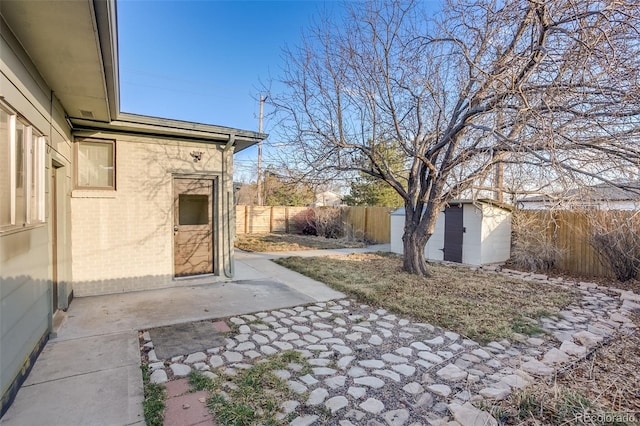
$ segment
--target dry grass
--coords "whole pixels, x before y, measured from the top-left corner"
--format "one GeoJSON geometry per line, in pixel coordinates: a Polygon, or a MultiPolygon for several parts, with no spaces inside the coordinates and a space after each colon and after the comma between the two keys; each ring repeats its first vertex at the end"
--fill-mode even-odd
{"type": "Polygon", "coordinates": [[[290,234],[245,234],[237,236],[235,247],[245,251],[256,252],[271,252],[294,251],[325,249],[357,248],[366,246],[364,242],[341,239],[331,239],[322,237],[290,234]]]}
{"type": "MultiPolygon", "coordinates": [[[[640,423],[640,352],[640,334],[637,332],[631,335],[620,335],[607,345],[602,347],[564,373],[558,376],[553,384],[539,383],[514,395],[508,400],[493,408],[493,413],[506,424],[515,425],[560,424],[598,425],[603,424],[636,424],[640,423]]],[[[636,316],[635,323],[640,324],[636,316]]]]}
{"type": "Polygon", "coordinates": [[[543,331],[537,327],[535,319],[545,315],[551,315],[570,303],[575,298],[571,292],[539,283],[526,282],[501,276],[471,271],[467,268],[431,264],[432,278],[419,277],[403,272],[401,258],[395,255],[377,254],[355,254],[344,257],[323,257],[307,258],[293,257],[276,260],[279,264],[325,283],[335,289],[351,295],[363,302],[389,309],[441,327],[455,331],[484,343],[493,340],[512,337],[513,333],[535,334],[543,331]]]}

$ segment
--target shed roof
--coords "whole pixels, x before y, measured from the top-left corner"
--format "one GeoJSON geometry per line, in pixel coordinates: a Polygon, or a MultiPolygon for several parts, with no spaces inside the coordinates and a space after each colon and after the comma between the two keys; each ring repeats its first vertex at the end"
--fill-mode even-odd
{"type": "MultiPolygon", "coordinates": [[[[509,205],[500,202],[496,200],[486,199],[456,199],[448,202],[448,205],[473,204],[480,204],[489,205],[508,211],[512,211],[513,207],[509,205]]],[[[394,216],[401,215],[405,215],[405,207],[397,209],[390,214],[394,216]]]]}

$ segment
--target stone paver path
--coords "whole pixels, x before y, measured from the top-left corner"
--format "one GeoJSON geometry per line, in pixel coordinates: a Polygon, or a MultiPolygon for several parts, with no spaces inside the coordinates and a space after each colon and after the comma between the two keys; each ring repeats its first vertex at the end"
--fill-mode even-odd
{"type": "MultiPolygon", "coordinates": [[[[329,423],[343,426],[365,424],[369,425],[474,424],[498,424],[492,416],[474,407],[481,401],[489,402],[506,398],[515,390],[526,387],[537,379],[552,376],[557,369],[576,359],[616,333],[630,332],[634,327],[628,316],[630,310],[640,308],[640,296],[626,292],[612,292],[589,283],[578,283],[572,285],[582,296],[579,302],[569,307],[556,317],[544,318],[538,324],[549,333],[541,337],[516,336],[513,342],[505,340],[481,345],[456,333],[415,321],[347,299],[233,317],[227,320],[237,328],[237,333],[231,333],[223,346],[166,360],[149,359],[152,381],[160,383],[186,376],[191,370],[199,370],[212,377],[221,370],[229,374],[248,367],[264,356],[292,349],[302,353],[312,368],[311,373],[302,375],[298,364],[292,363],[289,368],[274,373],[286,380],[298,399],[283,402],[281,412],[291,413],[292,425],[326,424],[326,412],[331,414],[329,423]]],[[[147,334],[143,333],[144,353],[154,346],[147,334]]],[[[524,279],[548,280],[539,276],[529,276],[524,279]]],[[[550,282],[551,289],[560,283],[550,282]]]]}

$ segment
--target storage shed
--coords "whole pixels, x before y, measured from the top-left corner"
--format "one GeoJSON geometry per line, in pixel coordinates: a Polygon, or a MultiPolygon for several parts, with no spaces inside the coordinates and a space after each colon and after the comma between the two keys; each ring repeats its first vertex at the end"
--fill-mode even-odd
{"type": "MultiPolygon", "coordinates": [[[[434,233],[425,247],[425,257],[430,260],[442,260],[475,265],[489,264],[506,261],[510,256],[511,220],[511,211],[509,207],[490,200],[453,200],[439,215],[434,233]]],[[[391,214],[391,252],[403,254],[403,245],[402,238],[404,230],[405,214],[405,209],[401,208],[391,214]]]]}

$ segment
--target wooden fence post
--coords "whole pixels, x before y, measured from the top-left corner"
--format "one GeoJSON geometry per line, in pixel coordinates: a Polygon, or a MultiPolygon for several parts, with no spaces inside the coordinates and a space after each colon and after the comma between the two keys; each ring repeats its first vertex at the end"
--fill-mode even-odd
{"type": "Polygon", "coordinates": [[[273,211],[274,207],[272,205],[269,210],[269,233],[272,233],[273,231],[273,211]]]}
{"type": "Polygon", "coordinates": [[[367,205],[364,210],[364,239],[367,240],[368,240],[370,234],[369,229],[369,225],[368,221],[369,217],[369,208],[367,205]]]}
{"type": "Polygon", "coordinates": [[[288,234],[290,233],[289,220],[289,206],[285,207],[285,233],[288,234]]]}
{"type": "Polygon", "coordinates": [[[248,234],[248,221],[249,207],[250,206],[246,205],[244,207],[244,234],[248,234]]]}

